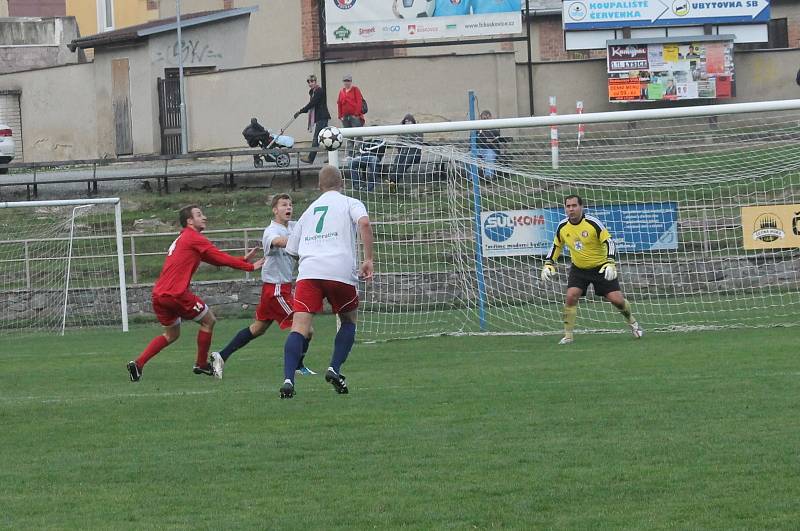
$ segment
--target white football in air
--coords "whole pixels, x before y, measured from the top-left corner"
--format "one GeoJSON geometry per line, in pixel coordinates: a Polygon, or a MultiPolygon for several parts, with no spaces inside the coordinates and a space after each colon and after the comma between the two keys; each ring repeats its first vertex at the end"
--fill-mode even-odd
{"type": "Polygon", "coordinates": [[[340,130],[334,126],[328,126],[321,130],[318,136],[319,145],[329,151],[335,151],[343,144],[343,137],[340,130]]]}

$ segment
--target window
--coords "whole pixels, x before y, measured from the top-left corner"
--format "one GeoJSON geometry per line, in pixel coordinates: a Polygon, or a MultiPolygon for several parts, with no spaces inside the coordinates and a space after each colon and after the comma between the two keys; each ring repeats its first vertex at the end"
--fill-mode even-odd
{"type": "Polygon", "coordinates": [[[114,30],[114,19],[113,0],[97,0],[98,28],[98,32],[102,32],[114,30]]]}
{"type": "Polygon", "coordinates": [[[787,18],[771,19],[767,24],[768,42],[752,43],[742,43],[734,45],[736,50],[753,50],[764,49],[785,48],[789,47],[787,18]]]}

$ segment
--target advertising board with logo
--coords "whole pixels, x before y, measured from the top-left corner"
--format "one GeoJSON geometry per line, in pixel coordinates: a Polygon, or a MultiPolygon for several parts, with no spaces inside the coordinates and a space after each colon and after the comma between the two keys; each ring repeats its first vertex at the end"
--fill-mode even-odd
{"type": "Polygon", "coordinates": [[[733,36],[722,35],[710,38],[696,37],[694,41],[670,39],[645,39],[608,41],[607,52],[608,92],[610,102],[638,102],[672,100],[709,99],[724,99],[732,97],[734,80],[733,49],[733,36]]]}
{"type": "Polygon", "coordinates": [[[800,248],[800,203],[791,205],[775,205],[742,207],[741,212],[744,249],[753,249],[800,248]]]}
{"type": "MultiPolygon", "coordinates": [[[[587,208],[585,212],[599,218],[610,232],[619,252],[631,252],[665,250],[674,250],[678,248],[677,213],[677,202],[627,204],[587,208]]],[[[563,208],[546,208],[544,209],[493,211],[481,212],[481,222],[483,254],[487,257],[531,255],[547,255],[553,241],[558,224],[564,217],[563,208]]]]}
{"type": "Polygon", "coordinates": [[[648,27],[681,26],[713,24],[736,24],[767,23],[770,19],[770,0],[710,0],[706,1],[686,0],[594,0],[565,0],[562,5],[562,16],[564,30],[585,30],[630,27],[648,27]]]}
{"type": "Polygon", "coordinates": [[[325,0],[325,21],[327,41],[329,45],[366,42],[397,41],[517,34],[522,32],[522,0],[325,0]]]}

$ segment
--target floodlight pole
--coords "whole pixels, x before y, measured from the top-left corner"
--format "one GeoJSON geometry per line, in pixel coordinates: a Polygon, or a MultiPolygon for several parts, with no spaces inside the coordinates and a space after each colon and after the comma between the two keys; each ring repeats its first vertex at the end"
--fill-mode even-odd
{"type": "Polygon", "coordinates": [[[187,122],[185,98],[186,98],[184,78],[183,59],[182,33],[181,26],[181,0],[176,0],[176,17],[178,56],[179,87],[180,99],[180,103],[179,107],[180,111],[181,129],[181,154],[188,154],[187,122]]]}

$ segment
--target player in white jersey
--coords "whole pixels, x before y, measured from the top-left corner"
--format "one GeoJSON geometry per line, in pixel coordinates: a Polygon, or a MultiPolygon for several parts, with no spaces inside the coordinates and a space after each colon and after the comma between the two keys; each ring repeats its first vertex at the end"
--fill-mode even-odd
{"type": "Polygon", "coordinates": [[[286,341],[284,351],[284,383],[280,389],[280,398],[292,398],[294,394],[294,369],[302,355],[303,346],[310,336],[313,315],[322,310],[323,299],[327,299],[341,323],[335,338],[331,363],[324,376],[340,395],[349,392],[344,376],[340,372],[341,366],[347,359],[355,339],[357,310],[359,302],[356,288],[359,279],[370,280],[373,273],[373,235],[366,208],[362,202],[342,194],[342,180],[340,170],[326,164],[319,172],[319,185],[322,195],[308,207],[298,221],[287,243],[286,252],[299,257],[299,267],[293,307],[294,311],[292,330],[286,341]],[[359,266],[357,262],[357,235],[362,240],[364,261],[359,266]]]}
{"type": "MultiPolygon", "coordinates": [[[[295,224],[291,219],[293,206],[291,197],[286,193],[275,195],[272,200],[272,210],[274,218],[264,231],[262,242],[266,261],[261,271],[263,284],[260,300],[253,323],[238,332],[225,348],[218,352],[212,352],[211,360],[214,376],[221,379],[225,363],[232,354],[255,338],[263,335],[273,322],[277,322],[281,329],[292,327],[292,287],[295,259],[285,251],[288,238],[295,224]]],[[[305,366],[302,355],[296,367],[301,374],[316,374],[305,366]]],[[[303,347],[303,355],[308,349],[308,340],[303,347]]]]}

